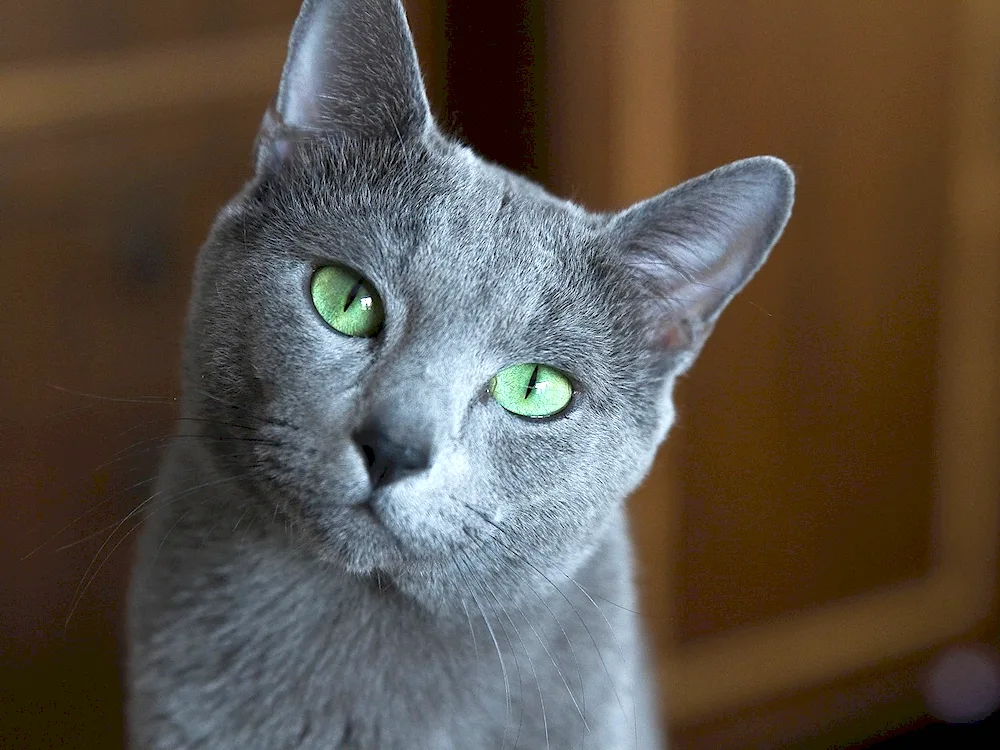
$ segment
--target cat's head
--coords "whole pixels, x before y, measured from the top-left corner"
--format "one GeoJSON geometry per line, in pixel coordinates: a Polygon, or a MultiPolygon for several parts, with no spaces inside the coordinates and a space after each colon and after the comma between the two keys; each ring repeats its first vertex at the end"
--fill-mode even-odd
{"type": "Polygon", "coordinates": [[[185,410],[227,439],[213,442],[216,459],[244,482],[265,512],[280,514],[304,548],[360,576],[378,576],[432,606],[488,585],[496,596],[519,598],[538,577],[571,573],[645,474],[673,419],[671,393],[675,377],[690,366],[722,309],[758,269],[787,221],[792,201],[793,175],[777,158],[757,158],[729,165],[617,214],[593,215],[480,158],[438,132],[428,108],[411,38],[399,0],[307,0],[294,29],[279,92],[257,139],[256,177],[221,214],[200,256],[185,355],[185,410]]]}

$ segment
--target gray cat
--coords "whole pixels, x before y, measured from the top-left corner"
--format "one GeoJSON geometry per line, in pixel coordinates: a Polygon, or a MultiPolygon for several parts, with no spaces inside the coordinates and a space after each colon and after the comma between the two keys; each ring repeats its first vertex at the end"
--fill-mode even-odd
{"type": "Polygon", "coordinates": [[[658,705],[637,617],[624,501],[644,477],[674,418],[671,388],[697,355],[721,310],[762,264],[790,214],[794,177],[782,161],[766,156],[731,164],[615,215],[594,215],[473,154],[441,133],[432,121],[404,13],[397,0],[307,0],[295,25],[276,103],[264,118],[256,149],[256,175],[221,212],[199,257],[184,349],[183,432],[167,454],[140,549],[130,599],[129,727],[136,750],[238,749],[491,750],[550,748],[615,750],[662,747],[658,705]]]}

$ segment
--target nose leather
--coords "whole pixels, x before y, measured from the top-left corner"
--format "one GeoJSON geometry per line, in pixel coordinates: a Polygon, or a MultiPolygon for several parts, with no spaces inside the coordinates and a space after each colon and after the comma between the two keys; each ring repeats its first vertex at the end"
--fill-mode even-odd
{"type": "Polygon", "coordinates": [[[391,424],[385,419],[374,418],[367,421],[353,434],[353,439],[364,456],[371,483],[373,488],[387,485],[426,470],[429,466],[431,453],[429,441],[414,430],[391,424]]]}

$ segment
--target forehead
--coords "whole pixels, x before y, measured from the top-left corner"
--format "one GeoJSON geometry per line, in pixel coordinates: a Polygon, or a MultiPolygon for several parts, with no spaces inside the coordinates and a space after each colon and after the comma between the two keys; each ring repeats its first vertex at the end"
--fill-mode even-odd
{"type": "Polygon", "coordinates": [[[328,260],[353,266],[374,284],[394,321],[405,321],[407,335],[513,358],[527,358],[577,370],[602,368],[597,379],[606,384],[625,374],[614,362],[637,362],[638,338],[622,335],[635,301],[623,295],[603,230],[604,219],[552,197],[532,183],[483,162],[462,147],[381,149],[369,144],[344,153],[327,146],[309,152],[295,173],[282,177],[268,203],[273,220],[283,224],[279,234],[301,240],[293,251],[312,264],[328,260]]]}
{"type": "Polygon", "coordinates": [[[526,186],[500,171],[474,162],[457,166],[452,190],[428,196],[415,210],[423,213],[422,231],[411,248],[399,242],[389,252],[395,256],[385,267],[394,274],[388,281],[407,298],[409,315],[415,324],[462,325],[489,338],[494,346],[515,347],[529,343],[536,350],[562,350],[594,346],[588,333],[600,327],[600,315],[590,303],[601,294],[601,283],[588,256],[597,237],[592,223],[581,211],[526,186]]]}
{"type": "Polygon", "coordinates": [[[425,149],[407,154],[365,155],[333,162],[337,172],[331,175],[327,164],[324,192],[310,212],[322,227],[315,241],[335,259],[352,266],[375,283],[388,302],[405,302],[408,317],[415,323],[477,325],[504,323],[508,329],[530,322],[541,333],[571,318],[578,329],[601,286],[589,258],[599,237],[597,220],[576,207],[551,197],[532,184],[483,162],[463,148],[425,149]]]}

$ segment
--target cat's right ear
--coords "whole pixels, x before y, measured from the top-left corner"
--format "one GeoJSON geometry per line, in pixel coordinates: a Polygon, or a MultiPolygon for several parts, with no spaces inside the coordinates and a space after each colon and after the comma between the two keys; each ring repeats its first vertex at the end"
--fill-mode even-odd
{"type": "Polygon", "coordinates": [[[258,174],[273,169],[287,159],[297,140],[311,133],[326,133],[358,138],[388,136],[400,139],[418,134],[433,124],[412,38],[400,0],[305,0],[292,31],[277,97],[263,119],[256,147],[256,162],[258,174]]]}
{"type": "Polygon", "coordinates": [[[611,224],[621,250],[620,260],[642,288],[643,311],[652,324],[655,339],[678,373],[691,365],[722,311],[762,265],[789,218],[794,198],[794,175],[786,163],[774,157],[756,157],[729,164],[636,205],[618,215],[611,224]]]}

